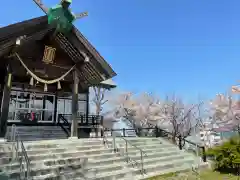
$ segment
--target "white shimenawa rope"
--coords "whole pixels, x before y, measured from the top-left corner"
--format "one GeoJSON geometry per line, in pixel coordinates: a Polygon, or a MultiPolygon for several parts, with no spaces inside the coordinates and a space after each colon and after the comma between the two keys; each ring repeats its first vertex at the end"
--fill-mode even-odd
{"type": "Polygon", "coordinates": [[[31,76],[33,78],[37,81],[40,82],[44,84],[52,84],[57,83],[62,80],[73,70],[76,65],[75,65],[71,68],[64,74],[60,77],[56,79],[52,80],[46,80],[42,79],[37,76],[29,69],[28,68],[21,58],[18,54],[19,53],[15,53],[15,55],[21,63],[22,65],[31,76]]]}

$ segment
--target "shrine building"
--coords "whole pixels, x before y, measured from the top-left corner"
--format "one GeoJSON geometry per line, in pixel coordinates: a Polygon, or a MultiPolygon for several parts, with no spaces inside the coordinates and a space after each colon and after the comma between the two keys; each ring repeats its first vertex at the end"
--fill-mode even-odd
{"type": "MultiPolygon", "coordinates": [[[[90,115],[89,110],[89,88],[92,86],[97,86],[116,75],[112,68],[82,34],[75,26],[67,35],[60,33],[56,33],[55,29],[48,25],[47,15],[0,28],[0,56],[1,60],[0,67],[0,93],[1,103],[0,126],[0,137],[5,137],[9,127],[13,125],[29,128],[36,127],[54,127],[58,126],[70,136],[76,136],[81,137],[79,131],[83,131],[88,134],[94,129],[101,125],[103,120],[101,116],[90,115]],[[78,123],[74,127],[73,123],[78,123]]],[[[111,83],[108,87],[107,83],[101,84],[107,88],[112,88],[111,83]]]]}

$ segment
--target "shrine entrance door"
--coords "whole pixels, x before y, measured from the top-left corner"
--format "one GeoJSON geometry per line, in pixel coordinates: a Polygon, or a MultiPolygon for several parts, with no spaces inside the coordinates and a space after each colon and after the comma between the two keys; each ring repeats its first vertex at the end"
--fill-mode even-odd
{"type": "Polygon", "coordinates": [[[9,109],[8,122],[23,122],[36,123],[47,122],[52,123],[55,121],[54,116],[54,111],[55,113],[54,106],[56,97],[52,94],[48,94],[22,91],[12,90],[11,93],[11,98],[9,106],[9,109]]]}

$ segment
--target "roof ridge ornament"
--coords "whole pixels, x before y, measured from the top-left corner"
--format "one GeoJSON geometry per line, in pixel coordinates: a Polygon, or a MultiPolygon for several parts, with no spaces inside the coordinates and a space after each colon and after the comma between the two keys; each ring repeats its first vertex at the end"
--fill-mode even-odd
{"type": "Polygon", "coordinates": [[[33,0],[42,10],[42,11],[46,13],[48,17],[48,23],[54,27],[55,27],[57,32],[67,33],[68,32],[72,29],[73,23],[75,20],[88,16],[88,12],[84,12],[76,14],[73,13],[70,8],[69,8],[72,3],[72,0],[61,0],[60,3],[50,8],[48,8],[43,4],[41,0],[33,0]]]}

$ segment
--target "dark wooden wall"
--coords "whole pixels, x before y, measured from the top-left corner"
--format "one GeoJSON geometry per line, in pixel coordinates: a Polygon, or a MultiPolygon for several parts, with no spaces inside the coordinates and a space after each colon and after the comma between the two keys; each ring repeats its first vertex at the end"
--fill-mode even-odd
{"type": "MultiPolygon", "coordinates": [[[[43,79],[46,79],[50,80],[55,79],[61,76],[71,68],[74,64],[70,57],[60,48],[54,40],[49,40],[49,38],[44,38],[43,40],[27,42],[25,43],[15,50],[19,55],[30,70],[39,77],[43,79]],[[47,64],[42,61],[43,58],[45,45],[56,48],[55,60],[54,60],[53,64],[47,64]]],[[[11,61],[11,65],[13,73],[13,87],[18,83],[22,84],[26,84],[25,87],[29,84],[31,76],[27,74],[27,72],[19,60],[16,58],[11,61]]],[[[71,92],[73,80],[73,75],[71,72],[61,83],[62,88],[64,91],[71,92]]],[[[57,82],[56,84],[48,85],[48,91],[53,91],[53,92],[57,90],[57,82]]],[[[40,84],[36,84],[36,88],[42,89],[44,88],[44,84],[38,83],[40,84]]]]}

